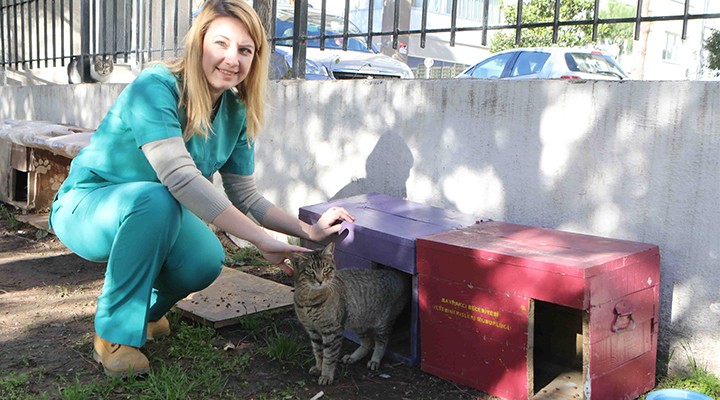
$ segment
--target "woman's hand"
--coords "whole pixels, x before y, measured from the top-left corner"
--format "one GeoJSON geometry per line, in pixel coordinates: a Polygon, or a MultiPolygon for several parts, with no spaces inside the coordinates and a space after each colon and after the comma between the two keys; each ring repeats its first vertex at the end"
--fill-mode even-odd
{"type": "Polygon", "coordinates": [[[339,232],[342,228],[341,223],[342,221],[353,222],[355,221],[355,217],[342,207],[331,207],[323,213],[323,214],[315,224],[311,226],[310,239],[317,242],[321,242],[331,235],[339,232]]]}
{"type": "Polygon", "coordinates": [[[309,252],[312,250],[299,246],[292,245],[270,238],[269,239],[255,244],[258,248],[264,258],[272,264],[279,266],[288,276],[293,276],[293,269],[285,263],[285,260],[290,257],[291,254],[301,252],[309,252]]]}

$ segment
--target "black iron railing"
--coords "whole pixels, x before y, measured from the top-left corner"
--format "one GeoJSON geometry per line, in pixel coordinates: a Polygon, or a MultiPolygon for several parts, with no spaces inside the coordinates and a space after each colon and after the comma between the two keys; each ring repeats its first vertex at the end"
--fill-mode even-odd
{"type": "MultiPolygon", "coordinates": [[[[75,57],[88,57],[95,54],[112,55],[115,59],[130,60],[141,65],[148,61],[176,56],[182,50],[183,38],[192,21],[193,7],[198,4],[196,0],[0,0],[0,70],[17,70],[65,65],[75,57]]],[[[304,45],[307,40],[319,39],[321,44],[328,38],[341,37],[346,47],[349,38],[361,36],[371,45],[376,37],[385,38],[396,51],[400,45],[400,37],[419,36],[420,47],[425,47],[427,34],[450,34],[449,46],[454,46],[457,32],[481,32],[481,45],[487,45],[489,31],[514,30],[518,44],[522,30],[541,27],[552,27],[555,42],[561,28],[567,26],[592,26],[592,40],[596,41],[599,26],[606,24],[633,24],[635,40],[639,38],[641,25],[658,21],[675,21],[682,25],[682,39],[686,38],[689,21],[719,19],[720,13],[691,13],[691,0],[680,0],[684,10],[681,14],[659,16],[643,15],[643,0],[637,0],[636,15],[631,17],[602,19],[599,14],[600,0],[596,0],[592,17],[586,20],[565,21],[560,18],[560,0],[554,0],[555,13],[552,21],[528,23],[522,20],[523,0],[505,0],[506,3],[517,1],[517,17],[513,24],[490,23],[491,5],[498,7],[498,0],[447,0],[443,3],[450,11],[450,26],[441,28],[428,28],[429,0],[395,0],[390,8],[386,5],[383,13],[392,13],[391,17],[383,15],[383,29],[373,30],[375,5],[382,0],[368,0],[366,21],[369,28],[361,33],[350,33],[346,24],[341,34],[327,34],[323,28],[317,36],[308,36],[304,23],[294,25],[293,37],[279,37],[272,35],[273,45],[281,40],[292,40],[294,45],[293,76],[304,77],[305,54],[304,45]],[[400,24],[411,4],[422,12],[418,30],[404,27],[400,24]],[[477,25],[459,24],[458,19],[458,8],[480,17],[477,25]],[[478,8],[469,12],[469,6],[478,8]]],[[[296,21],[306,21],[308,0],[296,0],[294,6],[296,21]]],[[[278,0],[255,0],[264,3],[274,14],[278,0]]],[[[341,0],[321,0],[321,9],[324,18],[328,2],[341,0]]],[[[345,0],[345,21],[349,20],[350,0],[345,0]]],[[[275,18],[268,18],[269,31],[274,32],[275,18]]]]}

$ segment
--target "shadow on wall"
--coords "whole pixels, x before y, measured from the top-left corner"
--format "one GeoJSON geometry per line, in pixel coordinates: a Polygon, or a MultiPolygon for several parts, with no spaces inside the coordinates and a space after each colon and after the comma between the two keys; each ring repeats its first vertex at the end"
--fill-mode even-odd
{"type": "Polygon", "coordinates": [[[407,193],[406,183],[414,162],[412,153],[409,147],[401,136],[393,132],[388,132],[381,136],[366,161],[366,177],[354,179],[337,192],[330,200],[333,200],[368,193],[379,193],[406,199],[407,193]]]}

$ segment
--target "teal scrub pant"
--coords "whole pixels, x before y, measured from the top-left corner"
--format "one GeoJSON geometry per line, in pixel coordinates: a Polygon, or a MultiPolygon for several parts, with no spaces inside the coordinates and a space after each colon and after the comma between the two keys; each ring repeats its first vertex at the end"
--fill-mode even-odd
{"type": "Polygon", "coordinates": [[[147,321],[157,321],[179,300],[210,285],[220,274],[225,256],[223,247],[217,237],[204,222],[181,205],[162,184],[154,182],[134,182],[93,188],[73,189],[56,199],[52,206],[50,223],[60,241],[79,256],[94,262],[108,262],[101,294],[98,299],[95,320],[95,332],[106,341],[140,348],[145,342],[147,321]]]}

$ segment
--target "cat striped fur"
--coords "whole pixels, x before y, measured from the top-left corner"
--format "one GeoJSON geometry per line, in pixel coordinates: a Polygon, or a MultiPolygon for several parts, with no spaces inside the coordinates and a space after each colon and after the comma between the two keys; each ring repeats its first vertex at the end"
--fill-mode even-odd
{"type": "Polygon", "coordinates": [[[354,363],[373,351],[367,367],[372,370],[377,370],[385,353],[395,320],[409,302],[411,294],[410,277],[396,270],[387,268],[369,269],[346,268],[337,270],[334,260],[334,243],[311,253],[296,254],[290,259],[295,271],[294,305],[297,316],[309,335],[316,364],[308,371],[314,375],[319,375],[318,382],[321,386],[332,384],[335,378],[336,365],[339,359],[344,330],[354,331],[361,345],[352,353],[342,357],[342,363],[354,363]]]}

